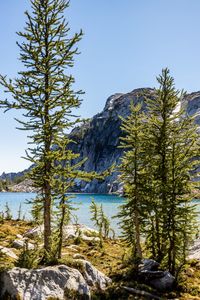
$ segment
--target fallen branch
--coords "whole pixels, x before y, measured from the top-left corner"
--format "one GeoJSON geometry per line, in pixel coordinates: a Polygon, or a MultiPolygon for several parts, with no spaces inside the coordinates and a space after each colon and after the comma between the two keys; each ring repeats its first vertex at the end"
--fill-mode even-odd
{"type": "Polygon", "coordinates": [[[150,299],[161,300],[162,300],[161,298],[157,296],[147,292],[132,288],[128,287],[122,286],[123,289],[132,294],[143,296],[149,297],[150,299]]]}

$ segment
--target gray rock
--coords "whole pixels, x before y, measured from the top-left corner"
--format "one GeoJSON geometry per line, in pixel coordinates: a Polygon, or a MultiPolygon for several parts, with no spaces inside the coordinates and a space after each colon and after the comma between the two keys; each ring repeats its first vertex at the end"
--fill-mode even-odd
{"type": "Polygon", "coordinates": [[[158,291],[163,292],[170,291],[173,289],[175,281],[175,277],[171,275],[168,271],[145,271],[139,274],[139,278],[141,281],[142,282],[154,288],[158,291]]]}
{"type": "Polygon", "coordinates": [[[140,280],[145,283],[151,286],[157,290],[161,292],[164,292],[173,289],[173,287],[175,282],[175,278],[167,271],[158,270],[159,266],[159,263],[151,259],[143,259],[140,264],[139,267],[139,271],[138,275],[140,280]]]}
{"type": "Polygon", "coordinates": [[[39,225],[41,226],[37,226],[33,228],[28,230],[28,231],[24,233],[24,237],[33,238],[37,237],[42,236],[42,235],[44,231],[44,225],[39,225]]]}
{"type": "MultiPolygon", "coordinates": [[[[117,147],[119,144],[119,138],[121,134],[121,130],[120,128],[121,122],[119,116],[126,117],[130,114],[129,106],[131,101],[135,103],[139,102],[143,102],[145,95],[151,98],[155,98],[155,91],[150,88],[140,88],[142,89],[137,89],[125,94],[119,93],[111,96],[107,99],[106,104],[102,112],[96,115],[84,125],[71,131],[71,137],[77,142],[69,147],[75,152],[80,153],[80,161],[87,156],[87,161],[83,164],[83,171],[92,171],[101,172],[108,169],[114,162],[117,166],[120,162],[121,157],[123,153],[123,149],[117,147]]],[[[74,191],[92,193],[112,193],[118,191],[121,195],[123,192],[123,188],[118,179],[118,173],[114,172],[102,181],[94,180],[92,182],[86,183],[78,180],[74,191]]],[[[194,93],[188,94],[182,99],[181,107],[185,107],[186,111],[190,116],[195,115],[195,122],[200,125],[200,91],[194,93]]],[[[198,175],[196,180],[200,180],[198,175]]],[[[146,108],[144,105],[143,107],[144,111],[146,108]]],[[[199,126],[199,134],[200,132],[200,126],[199,126]]]]}
{"type": "Polygon", "coordinates": [[[142,259],[141,264],[139,266],[139,271],[154,271],[158,269],[159,265],[159,263],[151,259],[142,259]]]}
{"type": "Polygon", "coordinates": [[[69,250],[74,252],[78,252],[78,249],[76,249],[75,245],[71,245],[69,246],[65,246],[65,249],[69,249],[69,250]]]}
{"type": "Polygon", "coordinates": [[[189,252],[188,259],[195,259],[200,260],[200,239],[196,239],[198,240],[195,240],[193,245],[191,247],[189,252]]]}
{"type": "Polygon", "coordinates": [[[11,258],[15,259],[19,258],[17,256],[12,249],[6,247],[0,246],[0,252],[7,256],[11,258]]]}
{"type": "Polygon", "coordinates": [[[2,272],[0,275],[0,300],[7,294],[12,298],[19,297],[24,300],[45,300],[51,297],[57,299],[65,299],[64,294],[67,299],[71,299],[70,294],[75,293],[78,299],[82,295],[84,299],[90,299],[90,295],[91,289],[95,289],[97,288],[104,289],[111,281],[110,279],[85,260],[75,260],[83,265],[83,269],[82,274],[76,269],[71,268],[64,265],[42,268],[44,269],[37,269],[31,270],[18,268],[14,268],[11,270],[2,272]]]}
{"type": "Polygon", "coordinates": [[[0,276],[1,289],[0,293],[0,298],[4,297],[7,292],[12,298],[19,297],[24,300],[45,300],[51,297],[58,299],[64,299],[64,294],[67,296],[70,292],[74,292],[80,295],[85,295],[85,299],[90,299],[90,290],[88,285],[83,277],[79,271],[68,267],[63,265],[58,266],[50,267],[41,269],[31,270],[16,268],[6,272],[3,272],[0,276]]]}
{"type": "Polygon", "coordinates": [[[33,250],[34,249],[34,245],[31,243],[27,242],[24,240],[14,240],[12,244],[14,248],[19,249],[21,249],[25,247],[26,244],[28,246],[26,247],[30,250],[33,250]]]}
{"type": "Polygon", "coordinates": [[[81,224],[71,224],[64,227],[64,235],[66,239],[73,238],[77,237],[80,233],[82,237],[85,236],[90,237],[94,237],[98,235],[98,231],[95,230],[85,225],[81,224]]]}
{"type": "Polygon", "coordinates": [[[17,239],[23,239],[23,236],[20,234],[18,234],[16,235],[17,239]]]}
{"type": "MultiPolygon", "coordinates": [[[[98,231],[87,226],[82,224],[71,224],[66,226],[65,226],[63,230],[64,238],[66,240],[72,238],[76,238],[80,235],[83,241],[92,241],[99,242],[100,239],[96,236],[98,236],[98,231]]],[[[32,238],[37,237],[42,235],[44,231],[44,227],[45,226],[41,225],[31,229],[24,233],[24,237],[32,238]]]]}
{"type": "Polygon", "coordinates": [[[102,290],[103,290],[113,281],[108,277],[103,274],[103,273],[98,270],[89,262],[86,260],[79,259],[75,260],[77,261],[83,265],[84,269],[83,276],[88,284],[88,285],[92,287],[96,287],[102,290]]]}
{"type": "Polygon", "coordinates": [[[78,253],[73,255],[73,259],[84,259],[86,258],[82,255],[78,253]]]}
{"type": "MultiPolygon", "coordinates": [[[[119,116],[125,117],[129,115],[130,112],[129,107],[131,101],[138,102],[142,101],[144,98],[144,94],[152,96],[154,95],[154,90],[148,88],[146,89],[138,89],[126,94],[119,93],[111,96],[107,99],[106,104],[102,112],[96,115],[89,121],[78,128],[75,128],[70,135],[75,142],[70,145],[70,149],[76,152],[80,153],[80,160],[86,157],[88,157],[82,168],[86,171],[95,171],[100,173],[108,169],[114,163],[118,165],[124,149],[118,148],[119,142],[119,136],[121,135],[121,131],[120,127],[121,123],[119,116]]],[[[118,172],[114,172],[102,181],[94,180],[88,183],[81,181],[77,181],[73,191],[91,193],[112,193],[122,189],[117,181],[118,177],[118,172]]]]}
{"type": "Polygon", "coordinates": [[[98,235],[98,233],[97,231],[84,225],[78,224],[71,224],[73,225],[68,225],[64,227],[64,238],[65,240],[69,239],[73,239],[78,237],[79,235],[81,239],[86,242],[96,242],[96,243],[100,242],[100,238],[96,236],[98,235]]]}
{"type": "Polygon", "coordinates": [[[82,236],[81,234],[81,239],[86,242],[90,242],[99,243],[100,242],[100,238],[98,237],[89,237],[83,234],[82,236]]]}
{"type": "MultiPolygon", "coordinates": [[[[175,280],[174,276],[173,276],[167,271],[165,271],[156,278],[154,278],[150,279],[149,284],[158,291],[163,292],[172,290],[174,286],[175,280]]],[[[155,271],[154,273],[156,273],[155,271]]]]}
{"type": "Polygon", "coordinates": [[[12,192],[27,192],[25,193],[33,192],[37,192],[37,189],[33,187],[33,183],[32,180],[28,179],[26,179],[21,182],[17,184],[12,186],[11,189],[12,192]]]}

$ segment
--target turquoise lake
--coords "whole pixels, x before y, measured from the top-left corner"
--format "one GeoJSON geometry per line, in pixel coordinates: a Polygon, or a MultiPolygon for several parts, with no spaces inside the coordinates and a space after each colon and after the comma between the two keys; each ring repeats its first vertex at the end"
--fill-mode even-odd
{"type": "MultiPolygon", "coordinates": [[[[87,225],[94,228],[94,223],[90,220],[91,215],[89,207],[93,198],[98,205],[103,204],[103,209],[105,213],[109,218],[111,223],[111,226],[115,231],[117,235],[121,232],[118,223],[119,219],[115,218],[111,218],[116,215],[119,211],[119,206],[124,202],[123,198],[113,195],[86,194],[74,194],[72,200],[73,206],[78,209],[72,213],[78,217],[78,223],[87,225]]],[[[34,198],[36,194],[34,193],[4,193],[0,192],[0,212],[5,211],[5,206],[7,202],[14,218],[17,218],[20,204],[21,202],[22,210],[22,217],[24,214],[26,219],[31,219],[31,215],[30,211],[31,209],[31,205],[25,202],[34,198]]],[[[200,214],[200,200],[194,200],[193,203],[197,205],[197,210],[200,214]]],[[[72,224],[74,221],[72,218],[72,224]]]]}
{"type": "MultiPolygon", "coordinates": [[[[73,205],[77,210],[72,213],[78,217],[78,223],[88,225],[86,226],[94,227],[93,222],[90,220],[91,216],[89,207],[93,198],[98,205],[102,204],[105,213],[110,219],[111,223],[111,227],[115,230],[118,235],[119,231],[119,226],[116,224],[120,221],[116,219],[112,219],[112,216],[116,215],[119,211],[118,207],[124,202],[123,198],[117,196],[111,195],[84,194],[74,194],[72,199],[73,205]]],[[[22,210],[22,217],[24,214],[26,219],[31,219],[31,215],[30,211],[31,209],[31,205],[25,202],[34,198],[36,194],[34,193],[4,193],[0,192],[0,212],[5,211],[6,202],[11,210],[13,217],[17,219],[20,204],[21,202],[22,210]]]]}

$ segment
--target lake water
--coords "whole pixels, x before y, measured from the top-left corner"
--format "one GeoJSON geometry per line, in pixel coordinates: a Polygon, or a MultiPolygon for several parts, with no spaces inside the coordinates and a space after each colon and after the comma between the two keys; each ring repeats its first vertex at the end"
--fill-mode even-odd
{"type": "MultiPolygon", "coordinates": [[[[73,206],[78,209],[72,213],[78,217],[78,223],[86,225],[95,228],[93,223],[90,219],[91,215],[89,207],[93,198],[98,205],[103,204],[103,209],[105,213],[109,218],[111,223],[111,226],[115,231],[117,235],[121,232],[118,224],[119,220],[115,218],[111,218],[116,215],[119,211],[119,206],[123,203],[124,199],[120,197],[112,195],[87,194],[75,194],[73,200],[72,198],[73,206]]],[[[0,212],[5,210],[5,206],[7,202],[14,218],[17,218],[20,204],[21,202],[22,216],[25,215],[25,219],[31,219],[31,215],[30,211],[31,209],[31,205],[25,202],[32,199],[37,195],[34,193],[4,193],[0,192],[0,212]]],[[[197,205],[197,211],[200,212],[200,200],[194,200],[193,203],[197,205]]]]}
{"type": "MultiPolygon", "coordinates": [[[[89,207],[93,198],[98,205],[103,204],[103,209],[105,213],[110,219],[111,223],[111,227],[116,231],[116,234],[119,234],[119,227],[117,224],[119,220],[115,219],[112,219],[112,216],[116,215],[119,211],[118,207],[124,202],[123,198],[117,196],[111,195],[84,194],[75,194],[73,200],[72,198],[73,206],[79,209],[73,212],[78,218],[78,223],[88,225],[86,226],[94,227],[93,222],[90,220],[91,216],[89,207]]],[[[22,210],[22,217],[24,214],[26,219],[31,219],[31,215],[30,211],[31,209],[31,205],[25,202],[34,198],[36,194],[34,193],[11,193],[0,193],[0,212],[5,210],[5,206],[7,202],[14,218],[17,218],[20,204],[21,202],[22,210]]]]}

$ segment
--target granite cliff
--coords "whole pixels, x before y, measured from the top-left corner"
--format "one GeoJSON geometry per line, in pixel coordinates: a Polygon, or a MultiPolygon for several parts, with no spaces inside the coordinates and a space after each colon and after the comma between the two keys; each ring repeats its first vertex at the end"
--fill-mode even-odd
{"type": "MultiPolygon", "coordinates": [[[[153,97],[154,93],[154,90],[149,88],[138,89],[126,94],[115,94],[109,97],[102,112],[96,115],[84,125],[73,130],[70,137],[76,142],[69,147],[74,151],[80,153],[80,159],[87,157],[87,159],[82,168],[86,171],[96,171],[97,173],[101,173],[113,164],[119,165],[123,150],[119,148],[119,138],[121,135],[121,128],[120,130],[121,121],[119,116],[126,117],[129,113],[130,102],[133,101],[134,103],[142,101],[144,95],[153,97]]],[[[94,181],[88,183],[77,181],[76,184],[75,191],[79,192],[80,191],[88,193],[110,193],[115,192],[121,188],[117,181],[118,173],[116,172],[106,178],[102,181],[92,180],[94,181]]]]}
{"type": "MultiPolygon", "coordinates": [[[[154,90],[150,88],[142,88],[140,89],[136,89],[129,93],[124,94],[120,93],[115,94],[109,97],[107,100],[103,111],[73,130],[70,135],[75,142],[69,146],[73,151],[80,154],[80,159],[87,158],[87,160],[82,167],[83,170],[88,171],[95,171],[99,173],[105,170],[114,164],[119,165],[123,150],[118,148],[120,135],[122,134],[120,128],[121,122],[119,116],[126,117],[129,113],[129,107],[131,100],[135,103],[143,100],[144,96],[154,97],[154,90]]],[[[76,185],[73,191],[75,192],[96,193],[111,193],[120,190],[120,185],[117,181],[118,173],[116,171],[102,181],[92,180],[94,181],[88,183],[77,180],[76,185]]],[[[188,114],[191,115],[197,114],[196,121],[200,126],[200,92],[197,92],[185,95],[181,105],[185,107],[188,114]]],[[[4,173],[2,177],[10,177],[10,174],[6,174],[4,173]]],[[[14,176],[20,176],[17,172],[14,176]]]]}

